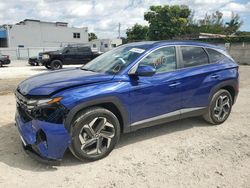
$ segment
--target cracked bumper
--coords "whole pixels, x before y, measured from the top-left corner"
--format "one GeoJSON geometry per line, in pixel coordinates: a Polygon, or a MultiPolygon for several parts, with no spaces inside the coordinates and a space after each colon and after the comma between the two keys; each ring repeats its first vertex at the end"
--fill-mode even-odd
{"type": "Polygon", "coordinates": [[[37,120],[34,119],[28,122],[24,122],[17,111],[15,118],[16,124],[17,127],[26,152],[31,156],[36,159],[42,162],[49,163],[56,163],[62,159],[65,152],[71,142],[71,138],[68,132],[65,128],[63,124],[59,124],[51,123],[46,122],[37,120]],[[43,135],[42,139],[40,138],[41,131],[43,135]]]}

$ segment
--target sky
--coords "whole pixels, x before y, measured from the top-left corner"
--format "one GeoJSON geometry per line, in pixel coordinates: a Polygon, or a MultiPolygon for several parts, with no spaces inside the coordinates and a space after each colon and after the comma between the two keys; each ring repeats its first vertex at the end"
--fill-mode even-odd
{"type": "Polygon", "coordinates": [[[239,30],[250,31],[250,0],[0,0],[0,25],[5,24],[14,24],[25,19],[37,19],[43,21],[57,21],[68,22],[70,27],[89,27],[89,32],[93,32],[97,34],[98,38],[116,38],[118,35],[118,23],[121,23],[121,36],[126,36],[126,29],[133,26],[136,22],[143,25],[149,24],[143,19],[144,12],[148,11],[151,5],[175,5],[173,4],[182,5],[180,4],[188,5],[190,9],[194,11],[195,19],[202,19],[207,12],[209,14],[218,10],[222,12],[225,20],[230,19],[232,11],[239,14],[244,23],[239,30]]]}

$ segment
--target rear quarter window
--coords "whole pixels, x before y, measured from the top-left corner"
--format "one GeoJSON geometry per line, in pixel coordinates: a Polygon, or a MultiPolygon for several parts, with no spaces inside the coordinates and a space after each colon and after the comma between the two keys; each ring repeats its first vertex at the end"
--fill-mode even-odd
{"type": "Polygon", "coordinates": [[[206,49],[209,55],[210,61],[211,63],[215,63],[220,61],[224,59],[225,57],[226,59],[226,56],[219,52],[213,49],[210,49],[208,48],[206,49]]]}

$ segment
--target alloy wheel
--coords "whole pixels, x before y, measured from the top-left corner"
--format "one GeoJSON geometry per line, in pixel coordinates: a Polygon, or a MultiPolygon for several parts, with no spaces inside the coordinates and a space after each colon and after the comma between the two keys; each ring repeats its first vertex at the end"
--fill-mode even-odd
{"type": "Polygon", "coordinates": [[[88,155],[99,155],[106,151],[110,146],[113,138],[114,138],[115,134],[115,130],[114,125],[107,121],[107,118],[103,117],[96,117],[89,122],[89,123],[84,125],[81,130],[79,135],[79,139],[81,144],[81,151],[88,155]]]}
{"type": "Polygon", "coordinates": [[[224,121],[227,117],[227,116],[230,112],[230,100],[228,96],[226,95],[220,95],[216,101],[214,109],[214,117],[219,121],[224,121]]]}

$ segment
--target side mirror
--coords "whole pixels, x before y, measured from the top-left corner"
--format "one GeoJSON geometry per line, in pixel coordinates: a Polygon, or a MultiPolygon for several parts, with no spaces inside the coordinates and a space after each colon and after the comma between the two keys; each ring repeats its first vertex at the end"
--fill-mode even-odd
{"type": "Polygon", "coordinates": [[[67,51],[66,49],[64,53],[69,53],[70,51],[68,48],[67,51]]]}
{"type": "Polygon", "coordinates": [[[138,66],[137,71],[136,69],[135,75],[140,76],[152,76],[156,73],[156,69],[151,66],[138,66]]]}

